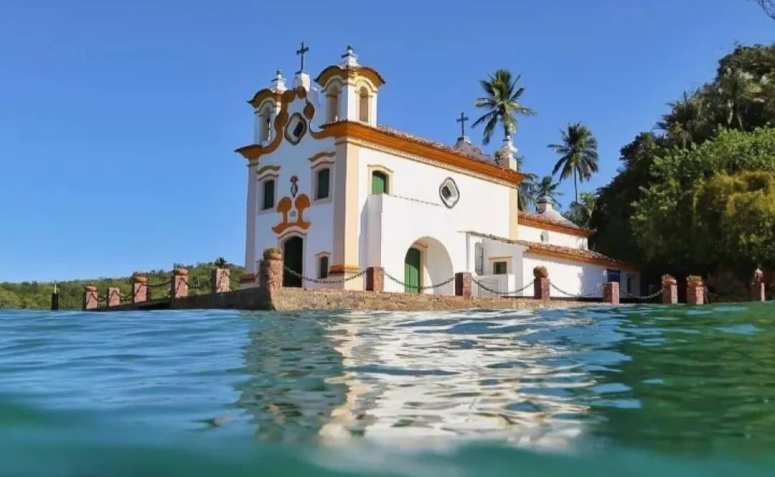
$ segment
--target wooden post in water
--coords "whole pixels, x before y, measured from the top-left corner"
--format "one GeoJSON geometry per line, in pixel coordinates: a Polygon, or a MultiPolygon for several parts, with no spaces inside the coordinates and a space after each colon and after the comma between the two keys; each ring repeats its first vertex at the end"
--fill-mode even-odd
{"type": "Polygon", "coordinates": [[[51,296],[51,310],[54,311],[58,311],[59,309],[59,295],[57,289],[57,284],[58,283],[54,282],[54,290],[51,296]]]}

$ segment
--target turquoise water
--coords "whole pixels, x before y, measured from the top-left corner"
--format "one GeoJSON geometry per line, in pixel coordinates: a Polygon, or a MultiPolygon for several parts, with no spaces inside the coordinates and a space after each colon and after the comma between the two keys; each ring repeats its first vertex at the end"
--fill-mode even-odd
{"type": "Polygon", "coordinates": [[[170,311],[100,314],[0,311],[0,476],[235,476],[262,475],[473,476],[540,475],[564,476],[775,475],[775,307],[774,303],[696,308],[655,306],[518,312],[472,311],[453,313],[246,313],[231,311],[170,311]]]}

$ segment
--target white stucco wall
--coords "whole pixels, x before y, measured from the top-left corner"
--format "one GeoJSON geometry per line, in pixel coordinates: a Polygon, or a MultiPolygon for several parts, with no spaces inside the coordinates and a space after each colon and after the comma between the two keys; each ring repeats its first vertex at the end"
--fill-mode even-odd
{"type": "MultiPolygon", "coordinates": [[[[445,247],[453,266],[452,273],[469,270],[465,231],[474,230],[494,235],[507,237],[509,233],[509,187],[457,172],[361,146],[359,154],[359,199],[362,203],[359,227],[359,261],[361,267],[381,266],[398,278],[403,279],[405,255],[414,242],[430,237],[445,247]],[[382,198],[371,195],[371,165],[391,170],[390,194],[382,198]],[[439,188],[446,178],[453,178],[459,190],[460,199],[452,209],[447,208],[440,199],[439,188]],[[374,233],[379,235],[379,239],[372,239],[374,233]]],[[[443,262],[442,252],[431,246],[424,257],[428,264],[424,284],[433,283],[450,277],[431,277],[433,264],[443,262]]],[[[400,286],[386,282],[386,291],[401,291],[400,286]]],[[[455,287],[451,284],[444,288],[445,292],[453,293],[455,287]]]]}
{"type": "MultiPolygon", "coordinates": [[[[261,185],[256,183],[256,191],[250,200],[255,201],[256,218],[255,222],[254,263],[245,265],[249,269],[255,269],[255,261],[261,259],[263,250],[270,247],[282,247],[282,242],[292,234],[297,233],[304,238],[304,250],[303,275],[317,278],[317,260],[315,255],[321,252],[333,253],[333,201],[319,202],[314,201],[313,180],[313,172],[308,159],[317,153],[335,151],[334,138],[315,140],[307,133],[296,146],[284,139],[276,151],[261,157],[257,169],[273,165],[280,166],[279,177],[275,178],[275,206],[282,197],[290,197],[291,177],[295,175],[298,179],[298,194],[306,194],[310,198],[311,206],[304,211],[304,220],[311,224],[307,231],[293,227],[279,236],[271,229],[282,221],[282,215],[274,209],[261,212],[259,203],[263,197],[261,185]]],[[[304,100],[296,99],[289,107],[289,118],[296,112],[301,112],[305,104],[304,100]]],[[[330,196],[336,193],[336,174],[332,163],[330,178],[330,196]]],[[[311,126],[317,129],[318,116],[323,115],[322,111],[318,110],[311,126]]],[[[305,281],[304,287],[314,288],[320,285],[305,281]]],[[[314,95],[310,94],[309,99],[315,103],[314,95]]],[[[257,182],[258,177],[252,179],[257,182]]]]}
{"type": "MultiPolygon", "coordinates": [[[[364,229],[379,234],[376,239],[367,241],[365,249],[367,259],[362,263],[361,267],[378,266],[384,267],[385,272],[400,280],[404,280],[404,262],[407,250],[419,241],[423,258],[423,285],[445,281],[456,273],[465,269],[466,253],[466,236],[457,229],[454,214],[443,206],[421,203],[389,195],[370,195],[367,200],[367,212],[364,222],[364,229]]],[[[384,291],[403,292],[405,288],[386,277],[384,291]]],[[[431,294],[454,294],[454,283],[450,283],[438,289],[425,291],[431,294]]]]}
{"type": "Polygon", "coordinates": [[[546,230],[520,224],[518,227],[518,239],[523,240],[541,243],[541,234],[545,231],[548,235],[548,244],[568,247],[572,248],[587,249],[587,239],[574,235],[550,230],[546,230]]]}

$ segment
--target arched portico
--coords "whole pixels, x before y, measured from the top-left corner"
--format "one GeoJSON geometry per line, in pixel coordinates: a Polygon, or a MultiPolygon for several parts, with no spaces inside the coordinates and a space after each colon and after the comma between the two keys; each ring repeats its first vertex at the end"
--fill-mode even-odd
{"type": "Polygon", "coordinates": [[[427,287],[437,285],[446,281],[454,276],[454,270],[451,259],[446,247],[437,239],[427,236],[417,240],[406,249],[404,257],[403,270],[403,277],[396,277],[407,283],[403,291],[407,293],[421,293],[443,295],[454,295],[454,283],[450,282],[442,286],[421,290],[417,287],[427,287]]]}

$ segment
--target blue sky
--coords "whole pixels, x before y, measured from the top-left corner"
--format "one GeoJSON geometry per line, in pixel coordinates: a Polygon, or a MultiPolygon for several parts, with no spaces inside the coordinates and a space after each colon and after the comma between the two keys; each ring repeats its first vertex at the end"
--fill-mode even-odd
{"type": "MultiPolygon", "coordinates": [[[[599,138],[601,172],[581,190],[592,190],[608,182],[619,167],[618,150],[639,132],[651,128],[670,100],[712,78],[718,59],[736,45],[775,41],[775,23],[746,0],[644,0],[398,1],[361,3],[345,1],[188,1],[2,0],[0,10],[0,281],[67,279],[117,275],[222,257],[241,264],[244,252],[246,165],[232,150],[251,141],[252,113],[245,101],[269,83],[278,67],[289,75],[298,68],[294,52],[302,39],[311,46],[306,69],[313,75],[338,60],[348,42],[354,45],[362,63],[378,69],[388,82],[380,91],[379,122],[443,142],[454,142],[459,131],[455,119],[462,110],[474,119],[473,100],[481,94],[477,80],[501,66],[523,75],[524,103],[538,111],[538,116],[523,120],[515,139],[528,171],[547,174],[556,160],[545,145],[558,141],[559,129],[569,122],[584,121],[599,138]]],[[[564,184],[564,206],[571,201],[572,183],[564,184]]],[[[480,131],[469,134],[478,142],[480,131]]]]}

